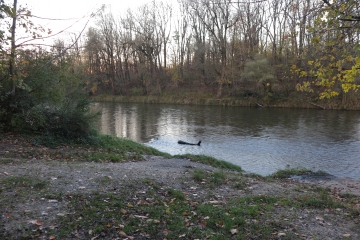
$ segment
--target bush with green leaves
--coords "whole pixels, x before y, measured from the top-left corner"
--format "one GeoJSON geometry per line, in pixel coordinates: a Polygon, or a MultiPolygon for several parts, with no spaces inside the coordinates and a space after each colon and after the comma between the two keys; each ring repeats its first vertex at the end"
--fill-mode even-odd
{"type": "Polygon", "coordinates": [[[248,60],[245,64],[244,70],[242,74],[242,79],[247,82],[252,83],[253,83],[255,89],[261,89],[265,95],[271,95],[271,86],[275,81],[276,83],[276,79],[274,75],[274,71],[268,61],[264,56],[260,55],[256,55],[253,60],[248,60]]]}
{"type": "Polygon", "coordinates": [[[84,85],[81,81],[81,75],[75,71],[73,67],[74,63],[71,57],[61,59],[61,61],[52,61],[54,57],[51,53],[47,53],[41,54],[35,50],[30,51],[19,51],[17,61],[18,80],[16,82],[16,92],[11,96],[9,89],[11,84],[10,78],[6,76],[6,71],[0,73],[0,92],[1,103],[0,104],[0,119],[3,124],[0,129],[10,131],[33,132],[56,139],[76,141],[83,139],[88,139],[94,132],[91,126],[96,114],[90,114],[90,103],[87,99],[87,95],[85,91],[84,85]]]}

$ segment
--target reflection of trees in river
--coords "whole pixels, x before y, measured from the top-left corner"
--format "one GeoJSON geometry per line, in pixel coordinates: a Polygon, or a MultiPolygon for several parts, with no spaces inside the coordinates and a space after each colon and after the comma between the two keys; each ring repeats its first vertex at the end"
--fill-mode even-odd
{"type": "Polygon", "coordinates": [[[138,142],[145,142],[161,151],[167,152],[171,154],[181,154],[189,151],[193,154],[205,154],[234,163],[260,174],[269,174],[289,164],[293,167],[301,166],[314,170],[322,170],[342,176],[359,176],[359,160],[357,156],[360,152],[360,128],[359,119],[360,112],[294,109],[247,108],[214,106],[196,106],[157,104],[98,103],[98,107],[102,112],[99,128],[103,133],[129,138],[138,142]],[[194,141],[202,140],[204,144],[199,148],[182,148],[178,146],[177,140],[194,141]],[[149,142],[153,137],[158,137],[159,141],[149,142]]]}
{"type": "Polygon", "coordinates": [[[99,126],[100,131],[104,133],[132,139],[139,142],[148,141],[155,136],[181,136],[182,134],[191,133],[198,135],[206,135],[206,132],[210,131],[214,134],[219,134],[255,137],[274,137],[279,139],[288,138],[302,139],[309,138],[314,138],[320,141],[342,141],[359,137],[359,113],[347,111],[330,111],[307,109],[291,109],[249,108],[233,107],[211,106],[200,106],[152,104],[98,103],[98,107],[102,110],[101,122],[99,126]]]}

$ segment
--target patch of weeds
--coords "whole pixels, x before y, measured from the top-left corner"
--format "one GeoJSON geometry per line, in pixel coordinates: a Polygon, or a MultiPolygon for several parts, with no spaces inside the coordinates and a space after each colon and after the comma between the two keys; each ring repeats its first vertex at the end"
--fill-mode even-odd
{"type": "Polygon", "coordinates": [[[222,169],[232,170],[236,171],[241,172],[243,171],[241,167],[237,165],[221,160],[219,160],[215,158],[203,155],[198,155],[187,154],[183,155],[176,155],[172,157],[179,158],[184,158],[189,159],[192,161],[201,163],[215,167],[222,169]]]}
{"type": "Polygon", "coordinates": [[[233,188],[237,189],[242,190],[246,188],[246,180],[242,179],[240,179],[236,181],[232,186],[233,188]]]}
{"type": "Polygon", "coordinates": [[[159,151],[153,148],[149,147],[146,146],[127,139],[119,138],[114,136],[106,135],[99,134],[95,140],[88,146],[97,149],[101,149],[106,151],[124,155],[130,155],[127,153],[135,153],[139,155],[137,156],[144,155],[154,155],[159,156],[170,157],[171,155],[159,151]]]}
{"type": "Polygon", "coordinates": [[[319,198],[325,201],[332,200],[332,196],[331,198],[329,190],[321,187],[315,187],[315,189],[313,191],[318,194],[319,194],[319,198]]]}
{"type": "Polygon", "coordinates": [[[114,181],[111,177],[107,176],[101,176],[103,177],[96,178],[95,181],[99,183],[103,186],[107,186],[108,185],[114,181]]]}
{"type": "Polygon", "coordinates": [[[351,203],[355,203],[359,197],[356,195],[349,193],[340,193],[339,195],[340,197],[345,199],[351,203]]]}
{"type": "Polygon", "coordinates": [[[193,176],[192,176],[194,180],[198,182],[202,182],[204,179],[205,181],[205,179],[207,175],[205,171],[204,170],[196,169],[193,172],[193,176]]]}
{"type": "Polygon", "coordinates": [[[304,188],[302,187],[297,186],[293,188],[293,190],[299,192],[303,192],[304,190],[304,188]]]}
{"type": "Polygon", "coordinates": [[[62,200],[63,196],[63,193],[60,192],[56,193],[46,193],[42,196],[47,199],[51,199],[62,200]]]}
{"type": "Polygon", "coordinates": [[[17,161],[11,158],[0,158],[0,164],[13,164],[13,163],[17,161]]]}
{"type": "MultiPolygon", "coordinates": [[[[22,203],[31,199],[29,196],[33,197],[31,198],[40,197],[43,193],[43,189],[45,189],[48,183],[47,182],[35,177],[25,177],[23,176],[19,177],[11,176],[0,180],[0,191],[1,195],[0,200],[0,211],[1,213],[4,209],[15,208],[17,203],[22,203]]],[[[1,234],[0,230],[0,239],[3,239],[1,234]]]]}
{"type": "Polygon", "coordinates": [[[322,171],[320,171],[314,172],[305,168],[293,168],[289,169],[283,170],[278,170],[278,171],[271,175],[269,176],[273,178],[278,178],[282,179],[291,177],[292,176],[306,175],[319,174],[327,174],[326,172],[322,171]]]}
{"type": "Polygon", "coordinates": [[[44,189],[47,185],[47,182],[35,177],[27,177],[21,176],[19,177],[15,176],[11,176],[1,180],[0,183],[4,189],[5,188],[9,189],[16,188],[24,188],[29,189],[40,190],[44,189]]]}
{"type": "Polygon", "coordinates": [[[142,183],[152,187],[152,189],[157,190],[159,190],[161,188],[158,184],[153,182],[151,179],[146,178],[141,180],[140,179],[141,183],[142,183]]]}
{"type": "Polygon", "coordinates": [[[169,193],[170,195],[178,200],[185,200],[185,194],[181,191],[174,189],[169,189],[169,193]]]}
{"type": "MultiPolygon", "coordinates": [[[[77,194],[64,196],[68,202],[68,212],[72,213],[57,219],[58,227],[47,234],[55,235],[60,239],[72,238],[76,232],[77,238],[90,239],[100,235],[104,239],[118,238],[120,231],[126,234],[128,238],[141,239],[177,239],[181,236],[186,239],[262,239],[278,239],[276,234],[289,226],[284,221],[274,222],[277,217],[274,213],[274,209],[279,203],[284,210],[292,208],[295,201],[263,195],[238,198],[224,204],[220,203],[212,203],[208,198],[201,204],[185,197],[184,193],[175,189],[153,189],[150,198],[146,190],[146,195],[136,195],[138,191],[143,191],[143,185],[136,184],[124,188],[124,192],[112,193],[93,192],[92,194],[77,194]],[[293,201],[292,205],[281,204],[284,201],[293,201]]],[[[298,239],[295,234],[290,231],[281,239],[298,239]]],[[[149,186],[155,185],[150,180],[141,181],[149,186]]],[[[29,238],[35,238],[38,232],[30,233],[29,238]]]]}
{"type": "Polygon", "coordinates": [[[221,185],[226,183],[228,179],[227,178],[226,173],[223,171],[207,172],[203,170],[197,169],[196,168],[193,172],[193,179],[198,182],[207,182],[209,187],[213,187],[221,185]]]}
{"type": "Polygon", "coordinates": [[[212,183],[220,185],[226,183],[226,177],[225,172],[221,171],[215,171],[217,172],[213,172],[210,180],[212,183]]]}
{"type": "Polygon", "coordinates": [[[238,189],[241,190],[246,188],[246,179],[241,176],[242,175],[236,174],[228,174],[227,176],[227,180],[230,185],[231,183],[232,188],[238,189]]]}
{"type": "Polygon", "coordinates": [[[360,210],[358,209],[350,208],[348,209],[350,216],[351,216],[355,219],[358,219],[358,224],[360,228],[360,223],[359,219],[360,215],[360,210]]]}
{"type": "Polygon", "coordinates": [[[332,208],[342,208],[343,206],[343,205],[334,201],[331,197],[323,195],[319,195],[321,196],[304,196],[299,199],[300,205],[302,207],[310,207],[319,209],[332,208]]]}

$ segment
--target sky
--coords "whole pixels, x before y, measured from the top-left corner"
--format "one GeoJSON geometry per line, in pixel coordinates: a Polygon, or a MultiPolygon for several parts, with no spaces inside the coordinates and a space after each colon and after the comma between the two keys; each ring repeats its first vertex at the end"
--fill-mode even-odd
{"type": "MultiPolygon", "coordinates": [[[[47,29],[51,29],[53,34],[65,29],[70,26],[71,26],[61,38],[63,39],[71,33],[77,34],[82,30],[86,23],[87,19],[85,18],[77,23],[78,19],[93,12],[104,4],[111,9],[111,12],[115,15],[118,13],[124,12],[130,8],[134,10],[140,6],[146,3],[152,2],[152,0],[76,0],[18,0],[18,6],[27,6],[31,11],[33,15],[44,18],[59,19],[71,19],[69,20],[58,20],[34,19],[36,23],[47,29]]],[[[53,38],[41,41],[45,44],[49,44],[53,43],[55,39],[59,38],[59,36],[53,38]]],[[[166,2],[176,2],[176,0],[162,0],[166,2]]],[[[94,24],[94,20],[90,24],[94,24]]],[[[11,0],[7,2],[12,2],[11,0]]]]}

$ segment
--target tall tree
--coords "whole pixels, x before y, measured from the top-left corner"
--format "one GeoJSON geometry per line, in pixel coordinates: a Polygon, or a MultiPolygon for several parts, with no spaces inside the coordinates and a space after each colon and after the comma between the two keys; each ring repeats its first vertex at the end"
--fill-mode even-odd
{"type": "Polygon", "coordinates": [[[206,0],[197,1],[193,0],[187,0],[189,4],[191,12],[188,14],[195,14],[201,21],[209,32],[220,53],[220,65],[221,63],[220,77],[218,80],[218,91],[217,95],[221,97],[223,86],[227,80],[227,51],[228,35],[229,31],[239,20],[238,12],[233,10],[232,5],[232,0],[212,0],[214,1],[206,0]]]}
{"type": "Polygon", "coordinates": [[[297,89],[301,91],[314,92],[316,90],[321,98],[329,98],[339,96],[344,97],[346,93],[357,91],[360,87],[360,56],[358,55],[360,35],[360,22],[357,21],[357,10],[359,6],[357,1],[341,1],[331,4],[325,0],[326,5],[316,19],[314,25],[310,30],[315,33],[312,39],[312,45],[307,48],[311,49],[302,63],[292,67],[304,80],[301,84],[298,84],[297,89]]]}

